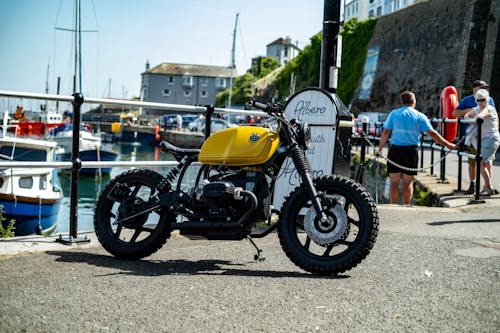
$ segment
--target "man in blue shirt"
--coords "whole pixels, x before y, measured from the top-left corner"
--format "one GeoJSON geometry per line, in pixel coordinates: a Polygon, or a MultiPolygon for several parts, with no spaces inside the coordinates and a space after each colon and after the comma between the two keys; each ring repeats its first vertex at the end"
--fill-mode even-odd
{"type": "Polygon", "coordinates": [[[433,129],[427,117],[422,113],[415,109],[416,103],[415,93],[409,91],[405,91],[400,95],[400,100],[403,107],[391,111],[385,123],[379,144],[378,153],[381,154],[383,148],[390,137],[390,147],[387,159],[388,159],[387,168],[390,180],[390,202],[396,205],[399,201],[399,186],[401,179],[403,182],[403,204],[410,205],[413,195],[413,187],[414,177],[417,173],[418,157],[417,146],[419,142],[421,133],[425,132],[437,143],[450,149],[455,149],[456,145],[449,142],[433,129]]]}
{"type": "MultiPolygon", "coordinates": [[[[475,80],[473,83],[473,94],[465,97],[461,100],[456,108],[452,113],[453,117],[458,118],[462,117],[473,109],[477,104],[475,99],[475,95],[479,89],[487,89],[489,86],[485,81],[481,80],[475,80]]],[[[468,158],[468,168],[470,183],[468,190],[464,193],[469,194],[473,194],[475,191],[476,169],[476,162],[474,158],[468,158]]],[[[476,151],[473,146],[467,146],[469,153],[475,155],[476,151]]],[[[465,130],[468,124],[464,124],[459,129],[464,136],[465,134],[465,130]]],[[[490,97],[489,104],[495,107],[494,99],[490,97]]]]}

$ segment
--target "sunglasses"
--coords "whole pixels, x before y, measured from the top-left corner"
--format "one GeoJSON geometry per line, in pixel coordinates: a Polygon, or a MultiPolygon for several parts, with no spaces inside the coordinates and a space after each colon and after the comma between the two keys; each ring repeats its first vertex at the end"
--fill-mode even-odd
{"type": "Polygon", "coordinates": [[[486,99],[476,99],[476,102],[482,102],[486,101],[486,99]]]}

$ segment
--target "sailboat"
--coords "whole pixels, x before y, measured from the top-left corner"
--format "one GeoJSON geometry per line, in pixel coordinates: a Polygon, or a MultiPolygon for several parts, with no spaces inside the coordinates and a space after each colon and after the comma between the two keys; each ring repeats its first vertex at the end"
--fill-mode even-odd
{"type": "MultiPolygon", "coordinates": [[[[79,157],[81,161],[115,161],[119,154],[111,150],[104,149],[101,141],[101,137],[93,133],[89,127],[81,126],[79,133],[79,157]]],[[[53,140],[57,142],[59,147],[57,157],[58,161],[69,161],[71,157],[73,137],[72,113],[67,114],[69,122],[59,127],[52,130],[51,133],[53,140]]],[[[82,72],[81,49],[81,13],[80,0],[75,0],[75,27],[73,31],[75,32],[75,62],[74,69],[75,73],[73,79],[73,92],[82,91],[82,72]]],[[[84,175],[94,175],[99,172],[103,174],[109,174],[112,168],[86,168],[79,171],[84,175]]]]}

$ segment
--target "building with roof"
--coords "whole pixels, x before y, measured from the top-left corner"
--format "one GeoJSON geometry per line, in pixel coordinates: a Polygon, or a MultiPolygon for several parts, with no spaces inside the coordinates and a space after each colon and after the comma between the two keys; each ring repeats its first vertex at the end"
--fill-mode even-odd
{"type": "Polygon", "coordinates": [[[371,17],[378,17],[392,13],[425,0],[347,0],[345,3],[344,13],[344,17],[345,21],[355,18],[359,21],[365,20],[371,17]]]}
{"type": "Polygon", "coordinates": [[[300,51],[299,47],[292,43],[291,38],[287,36],[285,39],[279,38],[274,41],[266,46],[266,57],[272,57],[276,59],[280,65],[285,65],[291,60],[297,56],[300,51]]]}
{"type": "MultiPolygon", "coordinates": [[[[224,90],[229,87],[231,77],[235,77],[238,75],[236,69],[228,67],[186,64],[168,63],[163,63],[152,68],[146,62],[146,71],[141,74],[141,97],[143,101],[174,104],[191,105],[213,105],[217,93],[224,90]]],[[[147,109],[147,114],[159,114],[166,113],[164,110],[147,109]]]]}

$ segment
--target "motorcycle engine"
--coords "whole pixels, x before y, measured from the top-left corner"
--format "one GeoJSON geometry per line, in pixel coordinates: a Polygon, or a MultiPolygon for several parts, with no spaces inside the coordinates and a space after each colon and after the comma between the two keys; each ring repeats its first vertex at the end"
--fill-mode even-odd
{"type": "Polygon", "coordinates": [[[252,191],[257,196],[258,204],[254,218],[260,220],[264,220],[269,217],[271,200],[268,185],[265,176],[257,185],[256,182],[255,172],[240,171],[235,173],[213,176],[193,188],[190,195],[192,202],[191,206],[194,212],[211,212],[217,214],[222,214],[232,216],[237,216],[243,214],[247,208],[247,204],[239,194],[239,191],[243,190],[252,191]]]}

